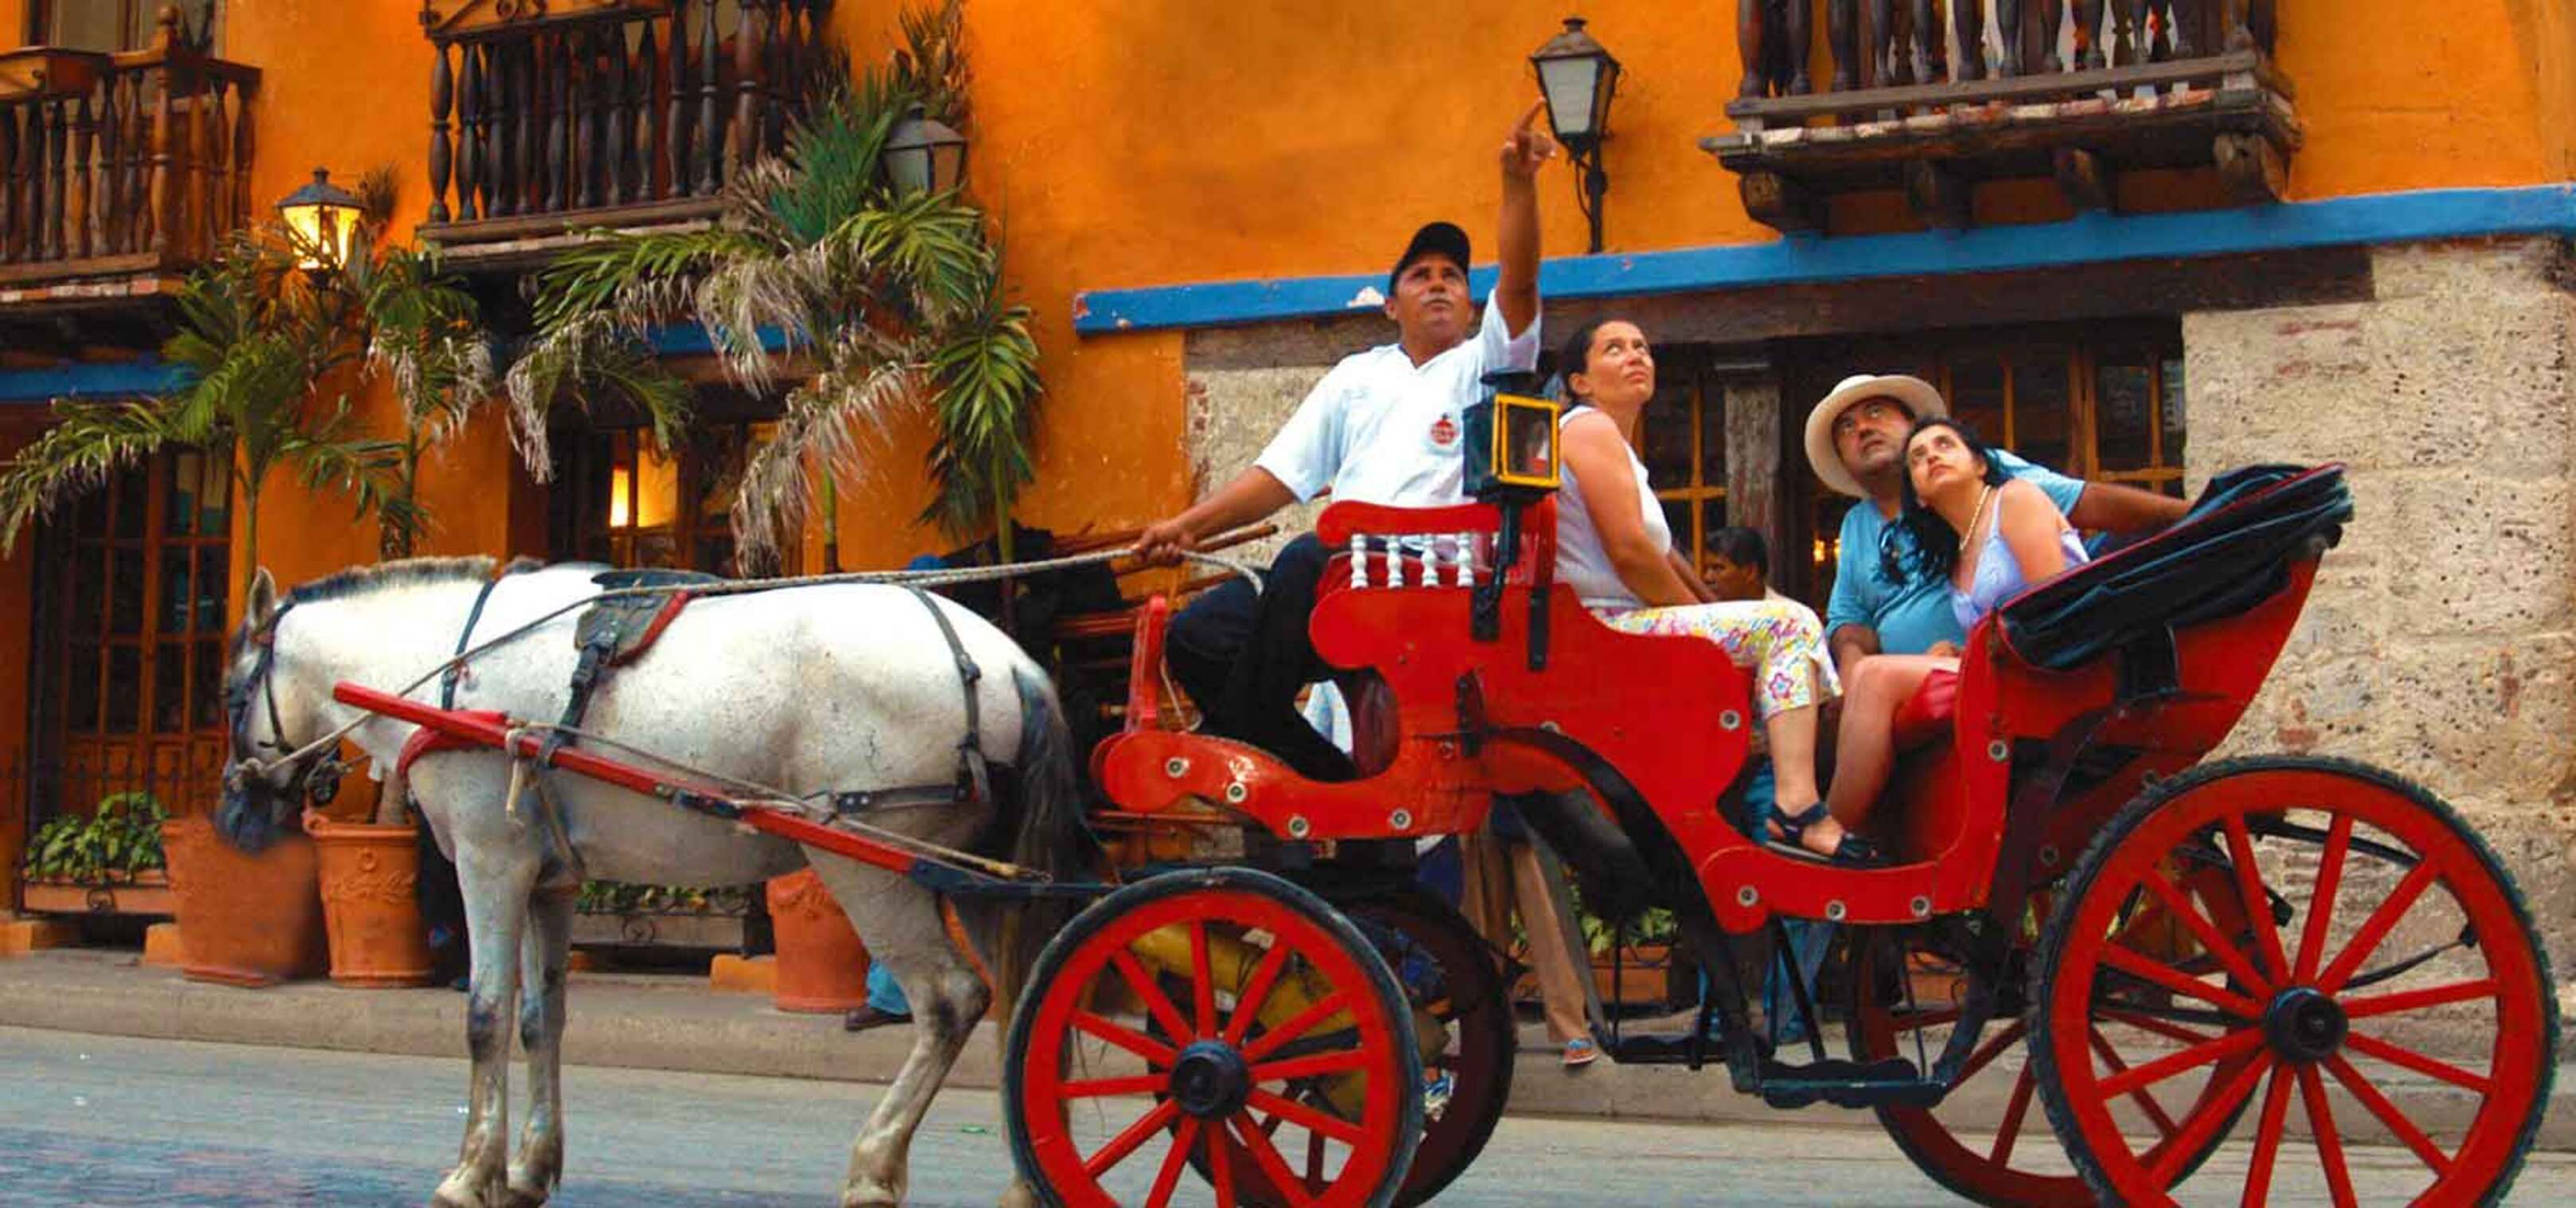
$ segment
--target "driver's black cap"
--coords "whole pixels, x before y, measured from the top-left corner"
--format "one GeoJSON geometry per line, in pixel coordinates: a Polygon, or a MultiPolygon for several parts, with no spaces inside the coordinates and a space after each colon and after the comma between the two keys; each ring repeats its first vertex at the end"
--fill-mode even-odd
{"type": "Polygon", "coordinates": [[[1389,274],[1387,292],[1390,296],[1394,295],[1396,283],[1411,264],[1428,254],[1439,254],[1452,259],[1464,273],[1472,264],[1469,240],[1465,232],[1455,224],[1444,221],[1434,221],[1426,224],[1417,230],[1389,274]]]}

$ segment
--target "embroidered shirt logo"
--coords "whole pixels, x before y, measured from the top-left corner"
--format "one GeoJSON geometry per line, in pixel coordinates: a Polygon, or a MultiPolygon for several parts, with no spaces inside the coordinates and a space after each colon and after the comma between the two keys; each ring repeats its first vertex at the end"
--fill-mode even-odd
{"type": "Polygon", "coordinates": [[[1447,451],[1454,447],[1458,439],[1459,429],[1452,419],[1444,413],[1436,419],[1427,431],[1430,445],[1436,450],[1447,451]]]}

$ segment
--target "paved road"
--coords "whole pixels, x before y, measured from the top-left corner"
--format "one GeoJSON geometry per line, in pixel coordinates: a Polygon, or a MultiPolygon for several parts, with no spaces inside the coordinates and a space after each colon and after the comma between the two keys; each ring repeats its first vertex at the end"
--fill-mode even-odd
{"type": "MultiPolygon", "coordinates": [[[[118,1205],[419,1204],[442,1171],[461,1130],[463,1062],[106,1037],[0,1027],[0,1068],[9,1072],[0,1103],[0,1205],[118,1205]]],[[[555,1202],[564,1206],[833,1203],[849,1140],[875,1088],[808,1081],[578,1068],[566,1071],[572,1123],[569,1175],[555,1202]]],[[[1484,1159],[1441,1203],[1480,1206],[1547,1204],[1939,1204],[1946,1200],[1877,1134],[1835,1127],[1625,1124],[1594,1120],[1507,1119],[1484,1159]]],[[[993,1094],[953,1090],[936,1105],[915,1148],[914,1204],[991,1205],[1009,1169],[993,1094]]],[[[2542,1155],[2523,1175],[2515,1203],[2576,1202],[2576,1156],[2542,1155]]],[[[2364,1203],[2386,1202],[2388,1172],[2412,1170],[2402,1151],[2357,1151],[2364,1203]]],[[[2296,1185],[2275,1203],[2323,1203],[2321,1186],[2296,1185]]],[[[2222,1152],[2207,1177],[2243,1170],[2241,1152],[2222,1152]]]]}

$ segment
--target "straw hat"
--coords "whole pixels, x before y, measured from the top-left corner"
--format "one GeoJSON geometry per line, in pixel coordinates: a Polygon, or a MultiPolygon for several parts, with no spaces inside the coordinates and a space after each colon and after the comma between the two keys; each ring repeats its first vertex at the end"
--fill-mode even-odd
{"type": "Polygon", "coordinates": [[[1812,409],[1805,426],[1805,450],[1817,478],[1837,492],[1860,499],[1868,493],[1843,464],[1833,440],[1833,424],[1845,409],[1869,398],[1886,398],[1905,406],[1916,420],[1947,415],[1946,403],[1936,388],[1919,378],[1907,375],[1880,375],[1860,374],[1845,378],[1812,409]]]}

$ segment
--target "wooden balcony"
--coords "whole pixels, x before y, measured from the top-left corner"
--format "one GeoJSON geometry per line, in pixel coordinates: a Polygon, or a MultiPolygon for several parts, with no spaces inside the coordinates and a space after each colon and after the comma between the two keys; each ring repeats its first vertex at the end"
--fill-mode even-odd
{"type": "Polygon", "coordinates": [[[1738,0],[1743,76],[1737,99],[1726,107],[1735,129],[1701,144],[1738,176],[1743,203],[1755,218],[1782,230],[1822,230],[1828,198],[1849,193],[1901,189],[1924,222],[1945,229],[1967,225],[1974,186],[1990,180],[2052,177],[2078,210],[2113,207],[2118,173],[2142,169],[2215,168],[2233,200],[2277,200],[2300,135],[2289,84],[2272,66],[2274,0],[1835,0],[1738,0]],[[1821,11],[1832,67],[1822,91],[1811,81],[1812,35],[1821,11]]]}
{"type": "Polygon", "coordinates": [[[531,262],[590,228],[633,228],[706,221],[717,211],[719,194],[747,163],[781,148],[814,76],[836,60],[824,48],[830,0],[427,0],[421,18],[437,54],[430,82],[428,178],[433,199],[422,237],[449,247],[452,257],[468,265],[531,262]]]}
{"type": "Polygon", "coordinates": [[[0,54],[0,311],[11,317],[39,312],[120,307],[167,291],[176,278],[211,254],[225,236],[248,221],[252,115],[260,74],[256,69],[210,57],[177,44],[167,15],[153,47],[120,55],[37,47],[0,54]]]}

